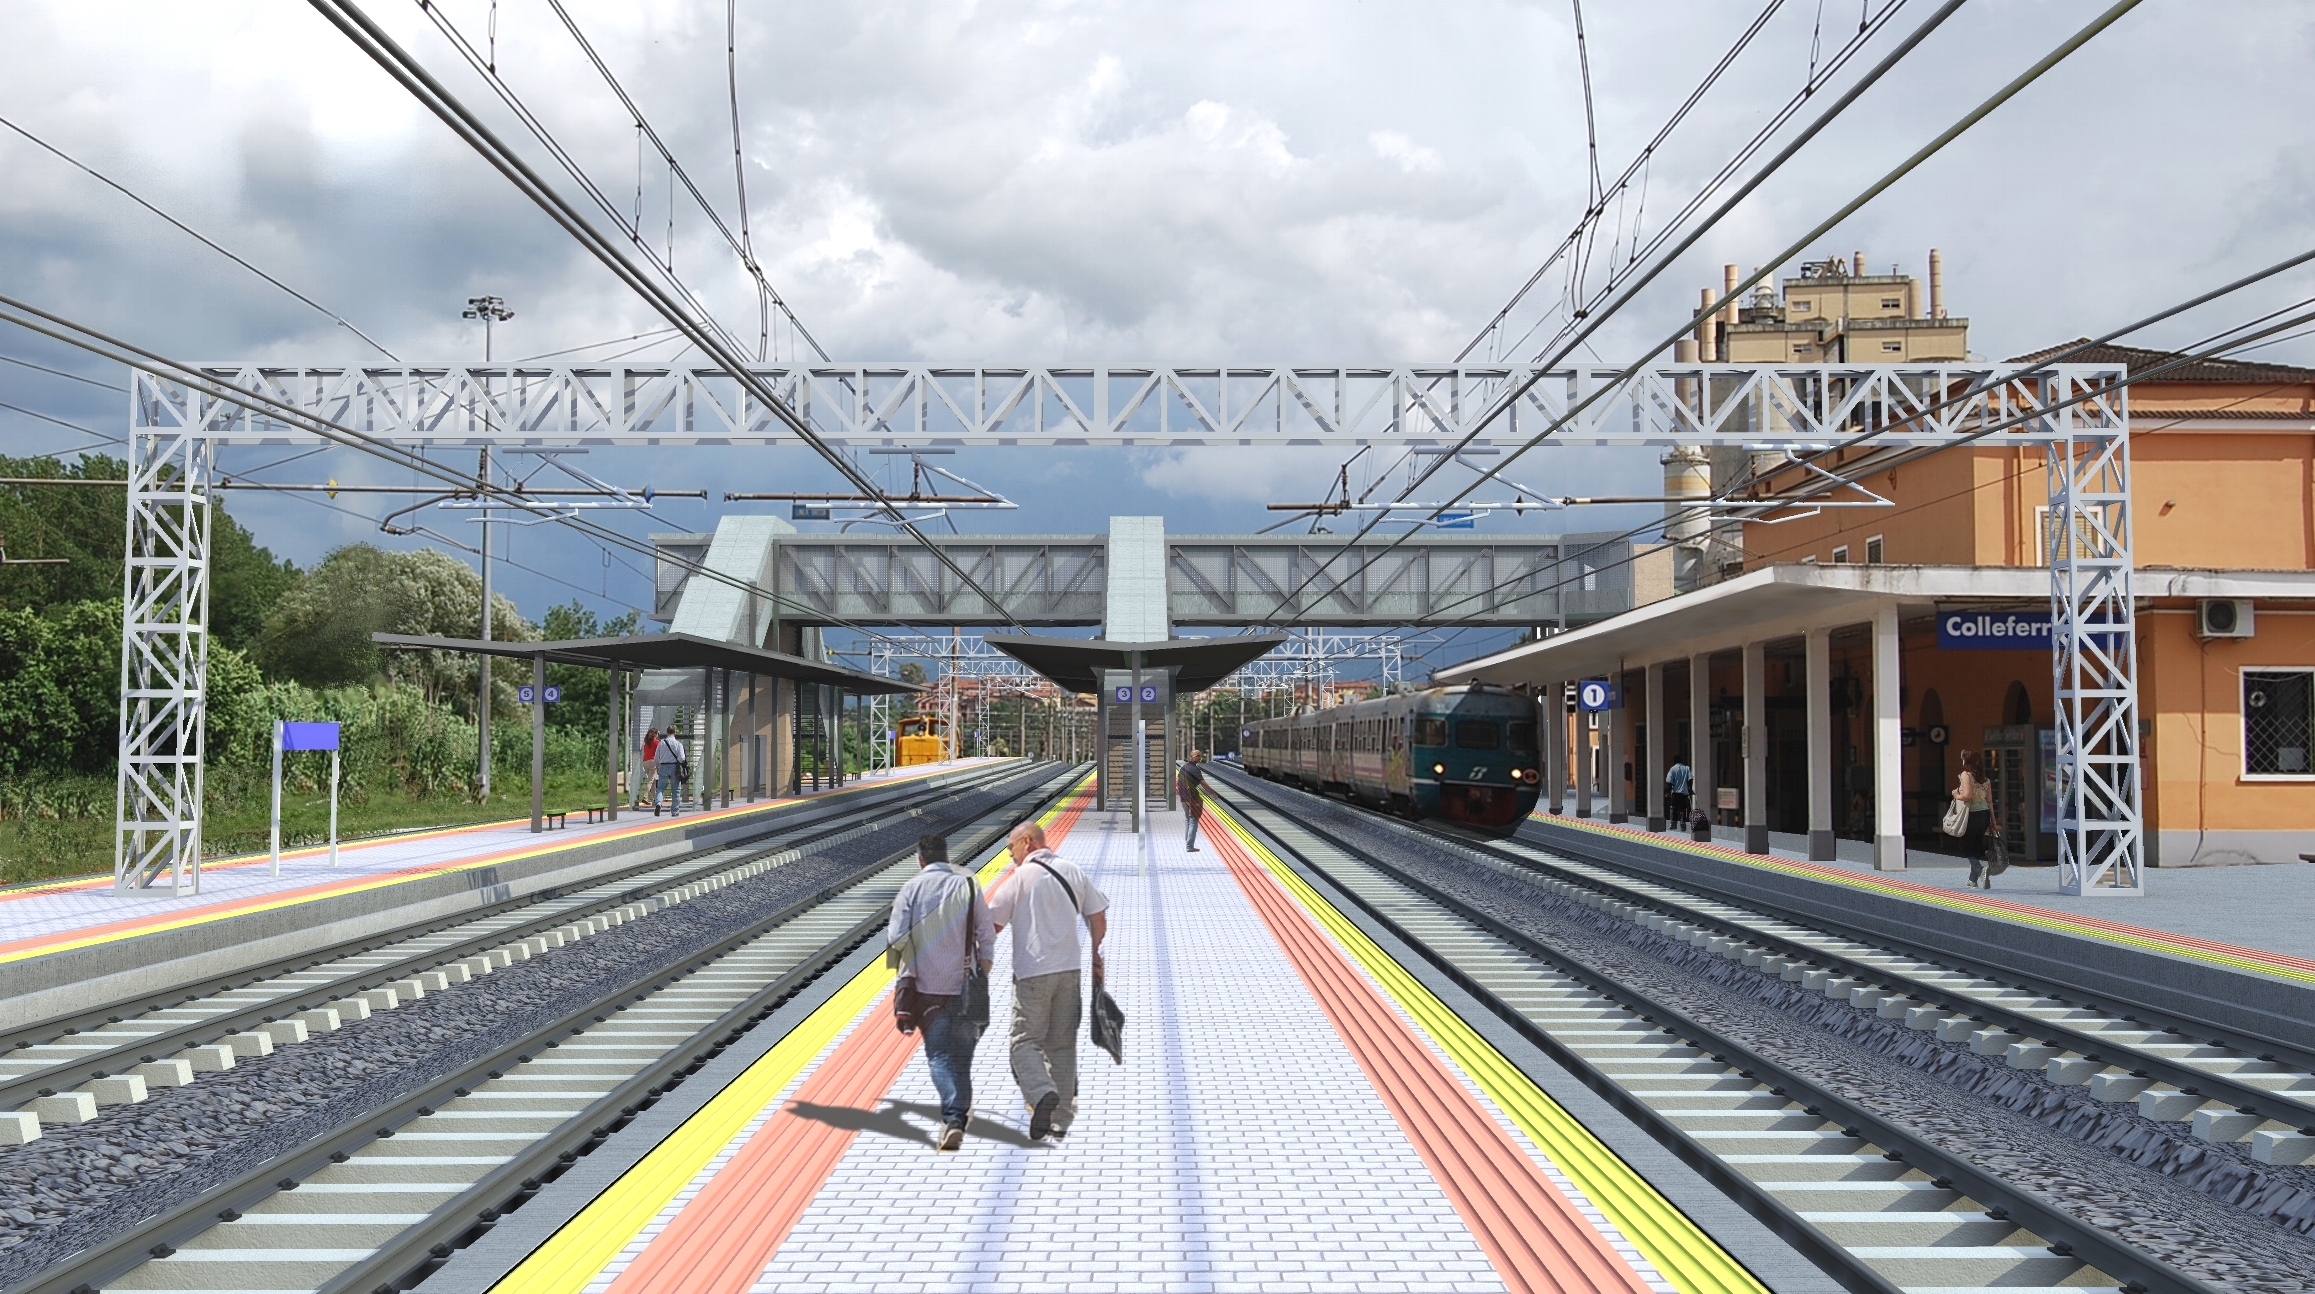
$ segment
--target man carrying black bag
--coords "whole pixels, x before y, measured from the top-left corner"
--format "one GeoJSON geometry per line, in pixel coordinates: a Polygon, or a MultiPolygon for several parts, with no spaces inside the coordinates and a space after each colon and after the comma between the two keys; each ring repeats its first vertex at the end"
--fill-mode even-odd
{"type": "Polygon", "coordinates": [[[1081,957],[1077,928],[1081,918],[1091,936],[1093,969],[1097,990],[1104,971],[1100,948],[1106,933],[1108,900],[1078,867],[1049,849],[1042,828],[1032,821],[1015,826],[1009,839],[1015,870],[990,904],[997,930],[1013,929],[1014,1008],[1011,1043],[1012,1068],[1030,1112],[1029,1134],[1032,1139],[1065,1137],[1075,1117],[1077,1092],[1076,1043],[1081,1013],[1081,957]]]}
{"type": "Polygon", "coordinates": [[[945,836],[930,833],[919,840],[919,873],[908,881],[894,899],[888,929],[887,961],[898,970],[894,1001],[896,1022],[903,1033],[921,1029],[926,1058],[941,1104],[943,1126],[933,1145],[937,1152],[958,1151],[972,1110],[971,1068],[978,1037],[988,1018],[987,979],[993,956],[995,929],[974,877],[949,862],[945,836]]]}

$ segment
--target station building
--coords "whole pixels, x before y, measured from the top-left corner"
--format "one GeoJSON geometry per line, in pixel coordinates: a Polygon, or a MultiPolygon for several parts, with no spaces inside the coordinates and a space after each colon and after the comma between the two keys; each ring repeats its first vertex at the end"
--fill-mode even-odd
{"type": "MultiPolygon", "coordinates": [[[[1532,687],[1601,677],[1620,683],[1621,708],[1569,720],[1575,811],[1590,813],[1595,790],[1608,816],[1663,818],[1662,769],[1682,757],[1696,770],[1697,802],[1724,833],[1762,851],[1774,844],[1891,869],[1950,842],[1937,830],[1965,748],[1988,752],[1999,795],[1997,822],[2014,859],[2055,860],[2054,685],[2048,647],[2050,525],[2041,446],[1959,448],[1920,458],[1898,450],[1859,450],[1840,465],[1888,505],[1807,509],[1668,534],[1662,578],[1636,580],[1644,604],[1620,616],[1438,672],[1440,681],[1478,680],[1532,687]]],[[[2101,345],[2068,359],[2164,371],[2129,388],[2143,801],[2150,866],[2296,862],[2315,842],[2315,369],[2101,345]]],[[[1699,343],[1748,360],[1748,336],[1796,326],[1766,319],[1717,327],[1699,343]]],[[[1882,286],[1827,272],[1784,285],[1793,293],[1882,286]]],[[[1801,486],[1797,473],[1762,473],[1752,493],[1765,500],[1801,486]]],[[[1665,461],[1669,496],[1678,473],[1702,474],[1677,451],[1665,461]]],[[[2083,344],[2071,343],[2010,361],[2033,363],[2083,344]]],[[[1819,337],[1862,333],[1809,320],[1819,337]]],[[[1943,320],[1942,305],[1913,317],[1922,328],[1943,320]]]]}

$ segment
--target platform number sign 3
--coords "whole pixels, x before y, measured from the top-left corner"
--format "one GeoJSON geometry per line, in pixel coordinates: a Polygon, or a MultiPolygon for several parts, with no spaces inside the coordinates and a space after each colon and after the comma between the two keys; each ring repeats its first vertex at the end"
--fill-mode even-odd
{"type": "Polygon", "coordinates": [[[1120,685],[1115,688],[1115,704],[1130,705],[1133,701],[1133,688],[1129,685],[1120,685]]]}

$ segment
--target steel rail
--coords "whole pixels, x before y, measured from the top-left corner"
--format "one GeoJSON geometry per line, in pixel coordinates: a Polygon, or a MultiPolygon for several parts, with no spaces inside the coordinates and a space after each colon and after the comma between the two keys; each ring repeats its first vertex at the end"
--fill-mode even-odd
{"type": "MultiPolygon", "coordinates": [[[[2228,1102],[2242,1111],[2301,1128],[2315,1122],[2315,1104],[2289,1099],[2226,1075],[2184,1064],[2085,1029],[1935,986],[1914,976],[1684,906],[1670,916],[1864,980],[1903,984],[1905,995],[1957,1015],[1966,1015],[2030,1038],[2061,1043],[2091,1061],[2132,1069],[2135,1076],[2172,1084],[2185,1093],[2228,1102]]],[[[1950,952],[1817,917],[1769,911],[1761,916],[1910,957],[2145,1026],[2148,1031],[2209,1040],[2210,1045],[2240,1051],[2243,1059],[2287,1063],[2315,1075],[2315,1052],[2287,1040],[2234,1031],[2132,1000],[2115,989],[2059,983],[2020,984],[2021,973],[1954,956],[1950,952]]],[[[1663,897],[1605,885],[1598,879],[1458,833],[1444,837],[1464,848],[1526,871],[1547,874],[1629,903],[1662,911],[1677,906],[1663,897]]],[[[1578,855],[1584,863],[1665,890],[1686,891],[1704,899],[1753,912],[1763,908],[1757,898],[1723,891],[1709,885],[1644,875],[1628,865],[1551,846],[1550,851],[1578,855]]]]}
{"type": "Polygon", "coordinates": [[[429,919],[170,988],[166,999],[145,993],[0,1034],[0,1054],[55,1044],[151,1011],[175,1010],[207,997],[530,908],[552,908],[531,919],[478,932],[466,938],[239,1009],[213,1015],[0,1082],[0,1109],[17,1109],[25,1102],[240,1032],[605,911],[716,872],[889,819],[920,816],[943,802],[1019,773],[1001,768],[948,782],[904,784],[890,789],[898,794],[840,805],[824,802],[829,811],[800,822],[788,822],[728,844],[703,847],[669,859],[634,864],[572,886],[556,885],[471,910],[453,919],[429,919]],[[685,868],[643,887],[556,908],[569,888],[595,890],[673,868],[685,868]],[[801,831],[812,834],[752,849],[751,845],[801,831]]]}
{"type": "MultiPolygon", "coordinates": [[[[1725,1160],[1670,1117],[1633,1095],[1626,1086],[1574,1049],[1503,1002],[1498,994],[1449,958],[1439,955],[1402,925],[1326,875],[1314,862],[1285,842],[1247,803],[1231,799],[1231,792],[1253,799],[1247,789],[1217,778],[1209,778],[1209,790],[1280,857],[1296,859],[1311,867],[1335,894],[1343,896],[1409,948],[1422,955],[1455,984],[1497,1014],[1524,1039],[1542,1051],[1692,1169],[1853,1294],[1900,1294],[1901,1288],[1864,1263],[1760,1185],[1734,1170],[1725,1160]]],[[[1274,812],[1283,811],[1256,799],[1255,803],[1274,812]]],[[[1307,820],[1297,820],[1304,830],[1315,830],[1307,820]]]]}
{"type": "MultiPolygon", "coordinates": [[[[150,1258],[165,1258],[217,1223],[236,1221],[246,1210],[386,1137],[459,1095],[604,1020],[606,1013],[642,1002],[832,898],[870,880],[913,852],[916,842],[909,844],[790,904],[647,979],[649,983],[579,1007],[375,1112],[347,1122],[340,1130],[273,1157],[5,1291],[9,1294],[89,1294],[150,1258]]],[[[656,1081],[641,1088],[644,1100],[664,1095],[774,1010],[773,996],[790,996],[820,970],[850,949],[829,943],[803,965],[749,997],[736,1025],[730,1011],[649,1068],[656,1081]]],[[[1073,783],[1073,767],[1048,778],[972,821],[985,822],[1029,796],[1073,783]]],[[[617,1130],[608,1124],[589,1128],[579,1148],[557,1149],[550,1159],[566,1165],[617,1130]]],[[[518,1180],[518,1193],[535,1192],[534,1173],[518,1180]]]]}
{"type": "MultiPolygon", "coordinates": [[[[716,1040],[693,1055],[679,1048],[614,1089],[554,1132],[476,1182],[472,1187],[321,1287],[317,1294],[386,1294],[415,1287],[456,1250],[467,1247],[558,1176],[768,1017],[779,1005],[883,928],[887,917],[881,912],[867,917],[830,942],[810,960],[753,995],[698,1031],[697,1038],[716,1040]]],[[[1020,799],[979,818],[996,826],[976,829],[957,851],[979,869],[1004,846],[1009,820],[1021,816],[1020,799]]],[[[1082,766],[1072,766],[1038,787],[1032,815],[1060,800],[1079,783],[1082,766]]]]}
{"type": "MultiPolygon", "coordinates": [[[[2050,1241],[2053,1252],[2070,1255],[2122,1281],[2149,1290],[2217,1294],[2219,1289],[2104,1231],[2098,1230],[1915,1134],[1911,1129],[1850,1101],[1835,1088],[1752,1049],[1704,1021],[1535,938],[1398,867],[1310,815],[1296,815],[1293,823],[1511,948],[1631,1008],[1663,1030],[1700,1045],[1718,1061],[1739,1064],[1743,1074],[1839,1123],[1846,1134],[1892,1147],[1902,1160],[1988,1205],[1990,1216],[2009,1219],[2050,1241]]],[[[1441,969],[1452,969],[1452,961],[1333,876],[1323,863],[1296,851],[1294,855],[1369,916],[1441,969]]],[[[1532,1036],[1535,1027],[1497,994],[1481,989],[1481,1001],[1524,1036],[1532,1036]]],[[[1283,816],[1283,808],[1232,778],[1225,783],[1283,816]]]]}

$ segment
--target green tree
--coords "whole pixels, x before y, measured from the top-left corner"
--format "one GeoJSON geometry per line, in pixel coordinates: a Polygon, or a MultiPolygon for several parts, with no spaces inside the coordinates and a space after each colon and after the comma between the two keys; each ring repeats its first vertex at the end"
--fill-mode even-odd
{"type": "MultiPolygon", "coordinates": [[[[43,610],[69,603],[114,600],[122,596],[126,499],[119,482],[127,476],[124,460],[91,453],[69,463],[52,456],[21,458],[0,456],[0,477],[96,482],[69,486],[26,485],[0,486],[0,542],[13,558],[62,558],[59,565],[12,565],[0,569],[0,606],[43,610]]],[[[266,550],[220,506],[212,505],[210,618],[213,641],[243,651],[254,645],[272,605],[297,581],[296,567],[266,550]]]]}
{"type": "MultiPolygon", "coordinates": [[[[332,552],[279,600],[265,624],[258,656],[269,676],[319,687],[365,684],[382,678],[410,683],[430,702],[445,702],[471,715],[478,667],[471,654],[445,651],[381,651],[371,639],[373,632],[460,638],[479,637],[481,595],[479,574],[462,562],[435,548],[393,553],[368,544],[353,544],[332,552]]],[[[535,641],[539,633],[503,595],[493,595],[493,640],[514,642],[535,641]]],[[[513,682],[503,668],[494,671],[494,713],[514,706],[513,682]]]]}
{"type": "MultiPolygon", "coordinates": [[[[546,722],[556,729],[595,735],[608,732],[609,670],[573,665],[549,665],[547,675],[549,683],[560,688],[561,701],[547,709],[546,722]]],[[[603,621],[576,599],[548,609],[541,624],[541,638],[550,641],[626,636],[640,631],[641,615],[632,611],[603,621]]]]}

